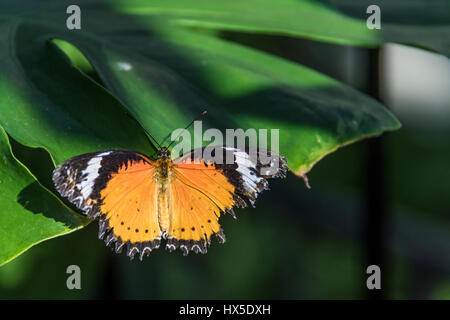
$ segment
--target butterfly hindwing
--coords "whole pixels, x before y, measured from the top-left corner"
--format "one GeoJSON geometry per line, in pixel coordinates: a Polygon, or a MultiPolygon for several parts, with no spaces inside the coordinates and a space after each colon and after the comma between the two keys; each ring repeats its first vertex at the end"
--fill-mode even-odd
{"type": "Polygon", "coordinates": [[[217,235],[220,242],[224,242],[225,238],[218,222],[219,217],[222,212],[232,207],[234,203],[233,196],[234,188],[220,171],[210,170],[203,164],[196,165],[192,165],[175,167],[172,174],[173,178],[171,182],[169,196],[169,201],[171,209],[170,220],[171,227],[168,236],[167,249],[172,250],[178,247],[186,254],[191,250],[198,252],[206,253],[207,248],[210,242],[210,238],[213,234],[217,235]]]}
{"type": "Polygon", "coordinates": [[[215,234],[221,243],[225,241],[225,236],[218,222],[219,216],[224,212],[228,212],[234,216],[233,207],[246,207],[248,202],[253,206],[257,197],[263,190],[268,189],[268,179],[276,177],[286,177],[287,165],[285,159],[277,154],[262,149],[217,147],[208,150],[207,148],[196,149],[174,160],[173,178],[171,184],[170,202],[171,210],[171,226],[168,236],[167,248],[171,250],[179,247],[186,255],[190,250],[205,253],[209,245],[211,236],[215,234]]]}
{"type": "Polygon", "coordinates": [[[120,150],[111,150],[77,156],[62,163],[54,171],[53,180],[58,191],[62,196],[66,197],[80,209],[90,218],[99,218],[99,238],[104,238],[107,245],[114,244],[117,253],[125,246],[128,254],[132,258],[137,252],[142,256],[149,253],[153,248],[159,247],[161,236],[158,220],[156,199],[157,195],[156,184],[154,180],[154,161],[141,154],[132,151],[120,150]]]}

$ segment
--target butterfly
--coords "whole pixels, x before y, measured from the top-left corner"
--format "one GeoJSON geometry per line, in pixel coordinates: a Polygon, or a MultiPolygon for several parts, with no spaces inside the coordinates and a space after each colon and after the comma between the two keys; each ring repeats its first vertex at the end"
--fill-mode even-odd
{"type": "Polygon", "coordinates": [[[65,197],[90,218],[99,220],[99,237],[119,254],[125,246],[128,257],[132,260],[137,253],[141,260],[153,250],[159,248],[163,239],[169,252],[179,248],[185,256],[191,251],[198,253],[206,253],[214,235],[220,243],[225,243],[225,235],[219,223],[219,217],[226,212],[236,218],[233,207],[246,207],[249,202],[254,207],[255,200],[262,191],[268,189],[268,178],[286,178],[287,166],[285,158],[270,151],[254,148],[215,146],[194,149],[172,161],[168,147],[161,147],[154,158],[141,153],[127,150],[109,150],[79,155],[65,161],[56,167],[53,173],[53,181],[58,192],[65,197]],[[262,154],[270,160],[262,161],[262,154]]]}

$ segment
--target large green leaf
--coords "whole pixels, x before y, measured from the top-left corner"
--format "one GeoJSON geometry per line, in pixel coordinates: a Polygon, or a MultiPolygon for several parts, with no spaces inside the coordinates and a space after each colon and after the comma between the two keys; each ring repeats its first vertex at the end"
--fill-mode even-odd
{"type": "Polygon", "coordinates": [[[204,123],[204,128],[280,129],[280,152],[287,157],[289,167],[302,177],[321,158],[341,146],[366,137],[380,134],[385,130],[392,130],[399,127],[398,121],[378,102],[332,79],[312,70],[276,57],[218,39],[185,31],[161,28],[149,40],[139,36],[117,40],[126,42],[134,48],[133,54],[122,50],[112,44],[104,43],[100,52],[97,47],[80,39],[73,39],[74,43],[85,52],[109,89],[124,102],[136,119],[160,141],[174,128],[182,127],[205,108],[210,112],[204,123]],[[126,64],[127,70],[117,67],[126,64]]]}
{"type": "Polygon", "coordinates": [[[135,121],[126,115],[126,111],[118,101],[100,86],[79,72],[56,46],[47,41],[53,29],[46,28],[45,23],[23,22],[19,19],[0,18],[0,42],[4,45],[0,46],[0,110],[1,114],[0,123],[9,134],[22,144],[33,147],[41,147],[48,151],[58,163],[70,157],[81,153],[111,148],[131,148],[145,152],[151,150],[144,132],[135,121]]]}
{"type": "Polygon", "coordinates": [[[148,1],[144,0],[131,0],[125,1],[117,0],[112,2],[114,7],[122,12],[140,15],[144,17],[163,16],[178,25],[244,32],[252,32],[284,35],[348,45],[368,47],[378,46],[386,42],[396,42],[419,46],[450,55],[450,2],[446,0],[349,0],[248,0],[244,1],[236,0],[221,1],[217,0],[177,0],[173,1],[159,0],[148,1]],[[366,9],[372,5],[379,5],[381,12],[381,30],[371,30],[367,28],[366,21],[369,16],[366,9]]]}
{"type": "MultiPolygon", "coordinates": [[[[375,47],[387,42],[395,42],[418,46],[438,51],[450,56],[450,3],[446,0],[362,0],[358,1],[348,0],[280,0],[276,1],[266,0],[231,0],[225,1],[213,0],[80,0],[76,2],[82,9],[83,17],[92,16],[99,20],[103,20],[102,9],[106,8],[140,17],[144,20],[155,19],[163,19],[180,26],[242,32],[285,35],[354,46],[375,47]],[[381,10],[381,30],[371,30],[365,25],[369,15],[366,11],[370,5],[378,5],[381,10]]],[[[74,3],[64,0],[37,4],[35,1],[24,0],[20,1],[4,1],[0,6],[0,15],[7,12],[29,16],[49,16],[51,12],[59,12],[59,20],[63,23],[65,8],[74,3]]],[[[112,24],[104,20],[107,28],[114,29],[115,20],[112,24]]],[[[119,23],[123,30],[124,25],[119,23]]]]}
{"type": "Polygon", "coordinates": [[[63,25],[32,19],[3,19],[10,31],[4,34],[5,42],[14,47],[4,49],[8,71],[4,76],[19,82],[14,86],[3,80],[5,97],[13,97],[3,105],[9,112],[1,120],[6,130],[17,140],[26,145],[43,147],[56,157],[64,149],[59,161],[82,151],[103,149],[116,146],[145,151],[143,135],[131,120],[122,116],[121,106],[108,94],[73,68],[47,40],[53,38],[65,39],[80,49],[96,69],[106,87],[125,104],[130,112],[157,140],[162,140],[173,128],[182,127],[206,108],[210,112],[204,127],[231,128],[280,129],[280,152],[287,157],[290,168],[301,175],[306,174],[317,160],[341,146],[365,137],[379,134],[384,130],[390,130],[400,127],[397,121],[379,102],[312,70],[263,53],[211,37],[168,26],[157,19],[142,22],[133,16],[119,15],[104,8],[97,16],[91,8],[91,15],[84,18],[82,31],[70,32],[63,25]],[[27,113],[36,117],[36,108],[47,111],[40,114],[43,120],[27,121],[27,113]],[[27,91],[14,94],[17,87],[24,87],[31,82],[35,83],[27,91]],[[23,108],[25,112],[18,113],[6,107],[13,104],[23,108]],[[104,21],[120,21],[113,26],[104,21]],[[63,128],[64,135],[56,134],[63,128]],[[7,56],[15,52],[17,57],[7,56]],[[40,65],[35,70],[31,65],[40,65]],[[43,121],[51,126],[42,126],[43,121]],[[99,14],[103,18],[99,24],[99,14]],[[97,126],[99,122],[107,125],[97,126]]]}
{"type": "MultiPolygon", "coordinates": [[[[31,147],[40,147],[48,151],[55,163],[84,152],[113,148],[125,148],[149,153],[153,150],[142,127],[160,140],[176,127],[183,127],[204,109],[210,111],[204,122],[204,128],[280,129],[280,152],[286,156],[289,167],[302,177],[322,157],[342,146],[360,139],[398,128],[401,124],[381,104],[351,88],[312,70],[270,55],[216,38],[191,31],[173,25],[172,20],[163,15],[145,17],[118,13],[106,6],[93,1],[82,3],[82,29],[69,31],[65,25],[67,1],[58,1],[38,5],[30,1],[21,12],[13,2],[5,2],[0,13],[0,98],[0,124],[18,143],[31,147]],[[96,71],[99,75],[88,76],[79,69],[89,72],[96,71]],[[71,60],[60,49],[65,50],[71,60]]],[[[2,196],[2,201],[13,207],[13,200],[2,196]]],[[[48,237],[34,238],[34,244],[48,237]]],[[[50,232],[43,227],[41,233],[50,232]]]]}
{"type": "Polygon", "coordinates": [[[200,27],[227,30],[287,35],[350,45],[369,46],[378,45],[381,41],[380,33],[371,31],[366,27],[365,20],[349,17],[317,1],[293,0],[249,0],[245,1],[235,0],[222,1],[200,0],[178,0],[174,1],[156,0],[149,1],[141,0],[132,0],[130,1],[112,1],[112,6],[121,12],[138,15],[145,17],[161,16],[179,25],[191,27],[200,27]]]}
{"type": "Polygon", "coordinates": [[[82,227],[89,221],[68,208],[55,196],[39,184],[33,175],[21,164],[12,155],[7,136],[4,130],[0,126],[0,191],[1,195],[0,208],[0,266],[35,244],[47,239],[71,232],[82,227]]]}

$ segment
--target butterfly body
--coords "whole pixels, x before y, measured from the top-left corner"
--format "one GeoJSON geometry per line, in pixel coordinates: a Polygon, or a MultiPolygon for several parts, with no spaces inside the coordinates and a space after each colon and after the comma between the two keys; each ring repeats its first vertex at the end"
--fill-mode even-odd
{"type": "Polygon", "coordinates": [[[169,200],[168,202],[170,180],[172,176],[173,170],[173,163],[171,159],[170,160],[170,155],[164,156],[159,155],[159,157],[156,163],[156,173],[153,179],[155,179],[158,186],[157,195],[158,193],[158,216],[160,228],[162,232],[162,236],[166,238],[170,223],[169,218],[169,200]]]}
{"type": "Polygon", "coordinates": [[[261,149],[229,148],[220,146],[209,152],[224,160],[231,159],[228,163],[205,156],[207,149],[196,149],[172,161],[169,150],[163,147],[159,150],[156,159],[129,150],[111,150],[77,156],[62,163],[54,171],[53,180],[58,191],[62,196],[66,197],[89,217],[99,219],[99,238],[104,238],[107,245],[114,244],[116,252],[120,252],[124,246],[130,259],[137,253],[141,258],[160,246],[162,240],[166,240],[166,248],[171,251],[180,248],[186,256],[190,251],[205,253],[214,234],[221,243],[226,240],[218,221],[221,213],[229,213],[234,216],[233,207],[245,207],[248,201],[253,205],[259,193],[268,188],[267,179],[275,177],[285,177],[287,168],[285,159],[279,155],[265,151],[272,155],[270,161],[264,164],[258,159],[261,149]],[[258,157],[254,158],[249,155],[255,150],[258,157]]]}

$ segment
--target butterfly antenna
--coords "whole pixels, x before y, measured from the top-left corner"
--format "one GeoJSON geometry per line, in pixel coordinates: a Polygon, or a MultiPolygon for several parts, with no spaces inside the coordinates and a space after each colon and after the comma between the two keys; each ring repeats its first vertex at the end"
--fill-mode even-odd
{"type": "Polygon", "coordinates": [[[152,138],[152,139],[156,144],[159,148],[159,149],[161,148],[161,144],[159,144],[157,140],[144,128],[145,131],[150,138],[152,138]]]}
{"type": "MultiPolygon", "coordinates": [[[[185,130],[189,128],[194,122],[198,120],[202,117],[207,114],[207,111],[205,110],[198,116],[187,125],[184,129],[185,130]]],[[[176,137],[167,147],[168,148],[176,141],[181,134],[181,131],[176,137]]],[[[161,145],[166,141],[168,137],[170,137],[171,134],[169,134],[161,143],[161,145]]]]}

